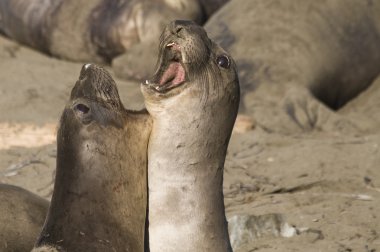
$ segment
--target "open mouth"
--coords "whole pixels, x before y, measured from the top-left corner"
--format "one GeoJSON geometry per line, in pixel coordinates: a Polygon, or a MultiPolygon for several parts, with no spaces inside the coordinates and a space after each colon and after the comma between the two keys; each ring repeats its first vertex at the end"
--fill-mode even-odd
{"type": "Polygon", "coordinates": [[[181,48],[176,42],[171,42],[166,45],[165,51],[163,57],[163,63],[160,67],[160,69],[153,80],[153,84],[148,81],[147,80],[145,84],[149,85],[155,90],[162,93],[166,92],[174,88],[181,86],[186,80],[186,72],[182,61],[182,57],[181,48]]]}

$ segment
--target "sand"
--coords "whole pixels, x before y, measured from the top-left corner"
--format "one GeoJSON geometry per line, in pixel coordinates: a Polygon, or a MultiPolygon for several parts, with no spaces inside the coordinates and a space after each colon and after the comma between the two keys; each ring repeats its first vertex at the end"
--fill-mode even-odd
{"type": "MultiPolygon", "coordinates": [[[[272,133],[259,127],[242,127],[234,132],[230,144],[225,169],[224,191],[227,216],[248,215],[281,214],[287,223],[298,230],[298,234],[288,238],[266,235],[252,240],[235,251],[356,251],[371,252],[380,251],[380,145],[380,90],[380,79],[371,88],[339,111],[335,112],[340,114],[357,126],[358,131],[316,131],[293,134],[272,133]]],[[[17,44],[0,36],[0,182],[21,186],[47,199],[51,198],[56,158],[56,128],[65,103],[69,98],[70,91],[78,77],[82,64],[68,62],[52,58],[17,44]]],[[[115,78],[124,104],[127,108],[138,109],[143,107],[143,103],[139,83],[115,78]]]]}

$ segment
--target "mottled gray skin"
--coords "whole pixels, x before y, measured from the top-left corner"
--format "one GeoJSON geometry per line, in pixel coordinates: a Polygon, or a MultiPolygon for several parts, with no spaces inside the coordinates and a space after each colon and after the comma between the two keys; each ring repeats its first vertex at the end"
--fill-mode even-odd
{"type": "Polygon", "coordinates": [[[129,50],[134,45],[141,43],[149,43],[156,40],[166,24],[174,18],[186,18],[202,23],[206,20],[208,14],[214,11],[228,0],[214,0],[208,4],[202,1],[186,0],[76,0],[1,0],[0,5],[0,32],[21,43],[57,57],[74,61],[86,62],[110,63],[113,58],[129,50]]]}
{"type": "Polygon", "coordinates": [[[330,109],[337,110],[368,87],[380,71],[380,1],[332,0],[315,1],[311,0],[300,1],[286,0],[240,0],[227,3],[206,23],[205,28],[215,40],[227,49],[234,57],[237,62],[242,89],[245,97],[242,110],[255,116],[257,124],[268,131],[320,129],[326,127],[328,122],[338,123],[330,109]],[[276,107],[281,110],[273,112],[276,107]]]}
{"type": "Polygon", "coordinates": [[[48,215],[42,231],[36,243],[34,251],[143,251],[147,201],[147,180],[146,176],[147,160],[147,146],[151,125],[151,121],[146,111],[136,112],[125,110],[120,100],[115,82],[105,70],[94,65],[87,64],[82,69],[79,79],[72,90],[70,99],[65,108],[61,118],[57,139],[57,165],[54,189],[48,215]]]}
{"type": "Polygon", "coordinates": [[[203,28],[190,21],[174,21],[166,27],[161,37],[158,68],[153,78],[141,86],[146,106],[153,119],[153,127],[149,141],[148,154],[149,220],[149,243],[151,252],[198,251],[231,251],[226,221],[222,187],[224,165],[227,148],[239,106],[239,83],[234,61],[223,49],[209,39],[203,28]],[[185,72],[185,81],[175,85],[174,80],[179,78],[180,70],[172,82],[162,82],[175,64],[181,64],[185,72]]]}
{"type": "Polygon", "coordinates": [[[49,205],[48,201],[22,188],[16,186],[4,184],[0,184],[0,251],[5,252],[23,252],[31,250],[36,239],[42,228],[48,209],[49,205]]]}

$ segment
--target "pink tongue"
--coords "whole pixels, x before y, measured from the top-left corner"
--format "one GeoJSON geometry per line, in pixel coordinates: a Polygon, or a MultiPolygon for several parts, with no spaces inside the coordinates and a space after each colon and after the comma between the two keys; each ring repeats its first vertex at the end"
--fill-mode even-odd
{"type": "Polygon", "coordinates": [[[177,62],[174,62],[170,64],[168,68],[164,73],[162,77],[159,82],[159,85],[165,84],[170,81],[171,83],[171,85],[177,85],[181,83],[185,80],[185,73],[184,69],[181,64],[177,62]]]}

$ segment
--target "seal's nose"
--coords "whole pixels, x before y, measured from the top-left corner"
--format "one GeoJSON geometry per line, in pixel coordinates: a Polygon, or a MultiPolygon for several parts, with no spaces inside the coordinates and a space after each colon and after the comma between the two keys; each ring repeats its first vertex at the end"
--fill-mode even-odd
{"type": "Polygon", "coordinates": [[[177,35],[178,35],[180,31],[196,24],[192,21],[188,20],[176,20],[172,22],[171,21],[170,27],[171,28],[169,28],[172,34],[177,35]]]}
{"type": "Polygon", "coordinates": [[[81,69],[80,74],[80,78],[78,79],[83,79],[87,74],[92,66],[92,64],[88,63],[89,64],[84,64],[81,69]]]}
{"type": "Polygon", "coordinates": [[[97,65],[89,63],[88,63],[82,66],[80,73],[80,80],[84,79],[84,78],[95,74],[99,71],[99,67],[97,65]]]}
{"type": "Polygon", "coordinates": [[[94,65],[90,63],[86,63],[88,64],[85,64],[82,66],[81,73],[84,73],[92,68],[93,68],[94,65]]]}

